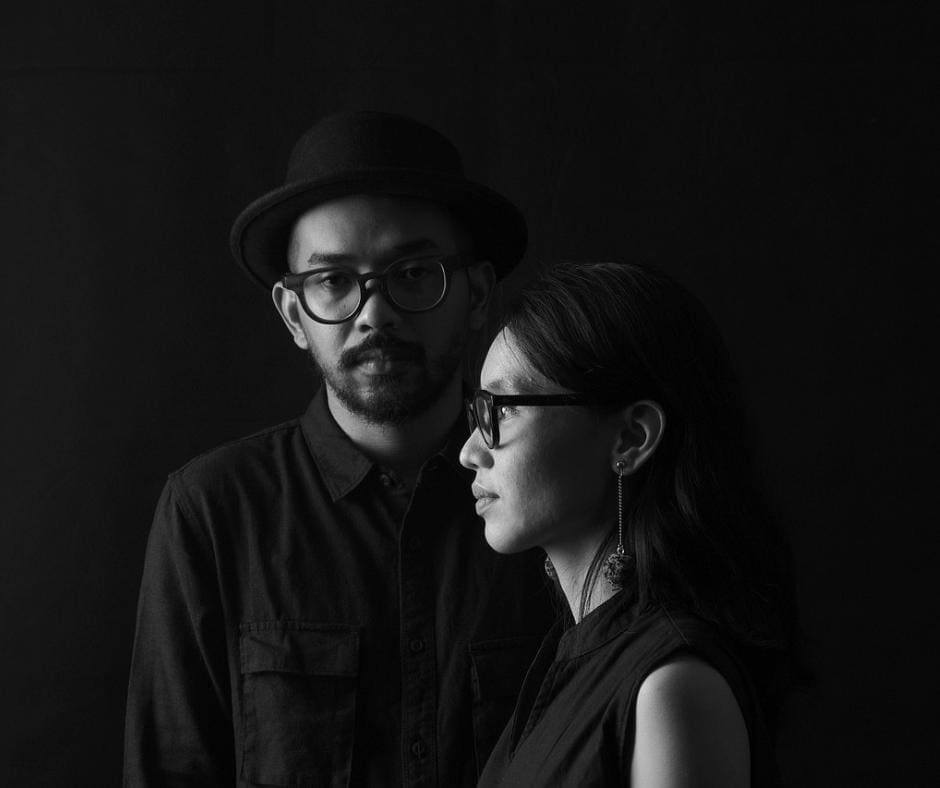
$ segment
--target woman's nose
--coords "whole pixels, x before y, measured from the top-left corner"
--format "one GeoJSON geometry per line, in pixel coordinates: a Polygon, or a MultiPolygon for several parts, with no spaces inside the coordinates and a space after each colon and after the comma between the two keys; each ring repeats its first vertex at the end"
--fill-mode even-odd
{"type": "Polygon", "coordinates": [[[489,457],[489,453],[481,437],[478,429],[474,429],[466,440],[461,449],[459,455],[459,462],[465,467],[471,470],[475,470],[482,466],[487,468],[491,463],[489,457]]]}

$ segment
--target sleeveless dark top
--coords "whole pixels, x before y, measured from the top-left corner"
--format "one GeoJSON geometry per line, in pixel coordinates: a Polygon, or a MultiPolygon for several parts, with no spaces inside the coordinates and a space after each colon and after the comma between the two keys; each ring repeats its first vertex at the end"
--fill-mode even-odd
{"type": "Polygon", "coordinates": [[[480,778],[479,786],[588,786],[629,785],[634,742],[636,698],[641,683],[656,667],[681,654],[693,655],[709,663],[726,679],[740,706],[749,734],[752,786],[779,786],[772,743],[763,723],[756,693],[745,669],[726,641],[706,622],[661,608],[639,614],[626,592],[620,592],[588,615],[577,625],[565,631],[561,621],[549,632],[525,679],[512,720],[504,730],[480,778]]]}

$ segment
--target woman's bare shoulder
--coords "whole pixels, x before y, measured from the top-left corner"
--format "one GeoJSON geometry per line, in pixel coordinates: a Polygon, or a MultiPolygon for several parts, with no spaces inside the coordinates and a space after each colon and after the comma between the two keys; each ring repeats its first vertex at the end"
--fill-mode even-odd
{"type": "Polygon", "coordinates": [[[653,788],[696,788],[708,786],[747,787],[750,782],[750,758],[747,728],[740,708],[730,686],[720,672],[707,662],[694,656],[679,656],[657,667],[642,682],[637,697],[635,738],[631,771],[632,784],[653,788]]]}

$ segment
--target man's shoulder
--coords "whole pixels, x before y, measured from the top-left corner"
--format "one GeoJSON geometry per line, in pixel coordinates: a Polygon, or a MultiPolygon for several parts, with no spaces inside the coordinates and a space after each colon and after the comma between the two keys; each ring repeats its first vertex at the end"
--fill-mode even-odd
{"type": "Polygon", "coordinates": [[[223,479],[274,472],[293,456],[306,450],[301,425],[302,420],[298,417],[216,446],[194,457],[170,474],[169,478],[188,487],[211,486],[223,479]]]}

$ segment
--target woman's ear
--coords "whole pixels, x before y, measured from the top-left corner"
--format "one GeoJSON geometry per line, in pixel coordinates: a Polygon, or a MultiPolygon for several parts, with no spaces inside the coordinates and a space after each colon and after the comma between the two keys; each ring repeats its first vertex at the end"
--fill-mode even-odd
{"type": "Polygon", "coordinates": [[[665,428],[666,419],[664,411],[658,403],[648,400],[642,400],[634,403],[621,412],[620,427],[611,460],[613,471],[618,472],[618,463],[624,463],[620,468],[625,476],[637,471],[653,454],[659,443],[665,428]]]}

